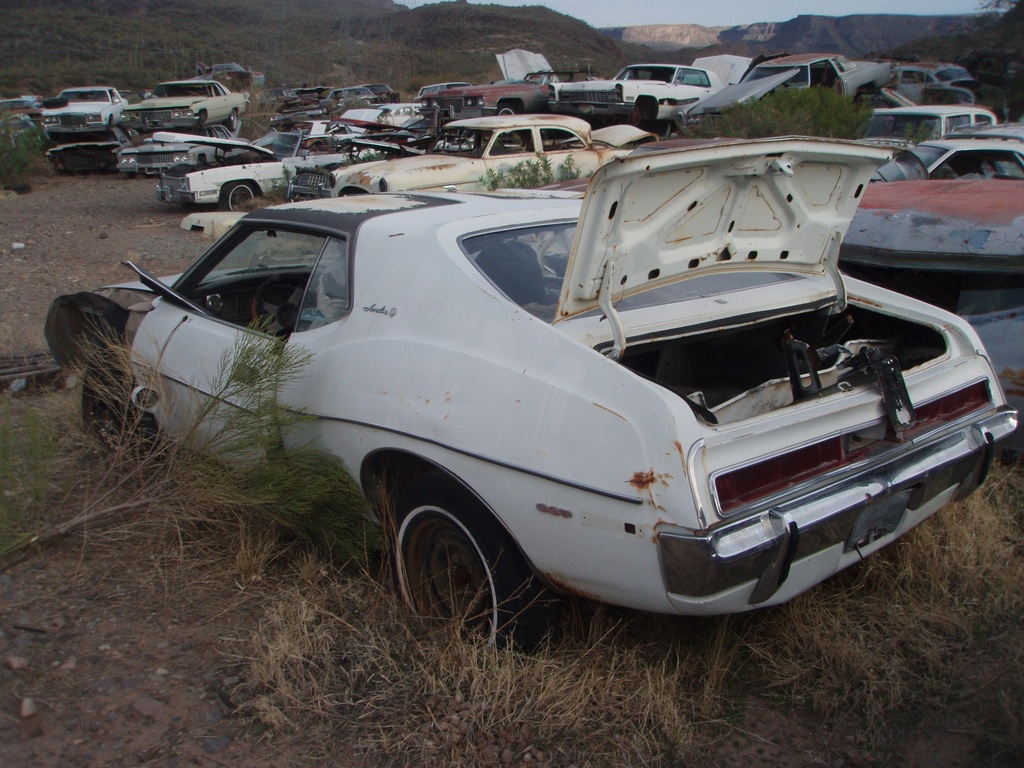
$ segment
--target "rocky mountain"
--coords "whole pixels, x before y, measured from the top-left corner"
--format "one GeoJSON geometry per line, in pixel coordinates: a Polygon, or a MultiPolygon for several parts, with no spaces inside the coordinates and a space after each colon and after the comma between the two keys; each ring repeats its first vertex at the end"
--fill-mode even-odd
{"type": "Polygon", "coordinates": [[[901,14],[885,15],[862,14],[838,17],[802,15],[785,22],[766,22],[728,27],[707,27],[690,24],[652,25],[610,28],[601,30],[619,41],[643,45],[661,51],[698,48],[711,49],[707,53],[721,52],[742,53],[749,55],[784,50],[795,53],[827,51],[858,57],[885,50],[925,37],[965,34],[975,29],[984,17],[939,15],[923,16],[901,14]]]}

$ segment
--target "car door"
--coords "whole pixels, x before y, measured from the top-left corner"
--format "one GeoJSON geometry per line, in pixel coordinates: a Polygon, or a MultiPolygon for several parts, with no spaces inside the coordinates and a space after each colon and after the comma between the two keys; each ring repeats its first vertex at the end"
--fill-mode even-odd
{"type": "Polygon", "coordinates": [[[272,224],[256,224],[235,229],[160,296],[153,310],[146,314],[132,344],[145,386],[152,389],[145,399],[162,430],[194,439],[202,446],[227,443],[234,412],[256,410],[272,379],[277,354],[296,337],[335,321],[347,311],[348,262],[346,239],[314,230],[285,229],[272,224]]]}
{"type": "Polygon", "coordinates": [[[589,177],[596,171],[600,164],[598,153],[588,146],[587,142],[577,134],[569,129],[559,127],[539,128],[540,141],[539,145],[542,149],[544,156],[549,162],[556,181],[571,178],[589,177]]]}

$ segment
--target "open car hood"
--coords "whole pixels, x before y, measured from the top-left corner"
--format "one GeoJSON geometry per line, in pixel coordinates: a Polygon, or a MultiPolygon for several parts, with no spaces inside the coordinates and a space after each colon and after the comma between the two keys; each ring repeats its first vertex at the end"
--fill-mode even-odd
{"type": "Polygon", "coordinates": [[[783,84],[799,71],[796,67],[768,77],[731,84],[693,105],[685,114],[690,115],[718,112],[726,107],[752,100],[758,100],[783,84]]]}
{"type": "Polygon", "coordinates": [[[599,307],[610,316],[617,300],[681,280],[716,273],[756,270],[832,277],[838,303],[846,300],[837,266],[839,246],[875,167],[892,157],[889,150],[848,142],[798,138],[781,138],[707,145],[696,148],[631,156],[610,162],[597,170],[586,193],[556,315],[556,322],[599,307]]]}
{"type": "MultiPolygon", "coordinates": [[[[247,149],[259,154],[270,158],[277,159],[272,150],[264,147],[257,146],[247,141],[241,140],[224,139],[194,135],[191,135],[188,139],[188,143],[192,145],[200,145],[213,147],[222,149],[226,152],[239,149],[247,149]]],[[[161,135],[177,135],[156,133],[153,137],[159,141],[161,135]]]]}

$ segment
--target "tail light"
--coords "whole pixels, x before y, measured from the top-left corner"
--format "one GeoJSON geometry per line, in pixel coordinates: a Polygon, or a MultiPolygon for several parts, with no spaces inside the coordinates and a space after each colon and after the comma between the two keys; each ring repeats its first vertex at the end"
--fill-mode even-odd
{"type": "MultiPolygon", "coordinates": [[[[800,483],[863,457],[872,447],[856,444],[856,448],[850,449],[851,442],[841,435],[718,475],[713,482],[721,513],[729,513],[759,499],[774,495],[800,483]]],[[[905,432],[904,439],[918,435],[928,427],[955,420],[991,404],[991,395],[985,380],[966,387],[915,407],[916,420],[905,432]]]]}

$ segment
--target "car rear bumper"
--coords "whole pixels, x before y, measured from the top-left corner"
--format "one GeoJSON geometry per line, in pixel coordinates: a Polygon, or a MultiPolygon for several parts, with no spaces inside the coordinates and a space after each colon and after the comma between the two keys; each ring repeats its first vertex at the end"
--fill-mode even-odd
{"type": "Polygon", "coordinates": [[[965,498],[983,481],[994,452],[995,443],[1010,435],[1017,426],[1017,412],[1006,407],[909,446],[894,457],[872,463],[825,487],[797,488],[787,501],[756,514],[694,534],[666,531],[657,534],[662,570],[670,601],[683,613],[724,613],[787,600],[891,541],[949,501],[965,498]]]}

